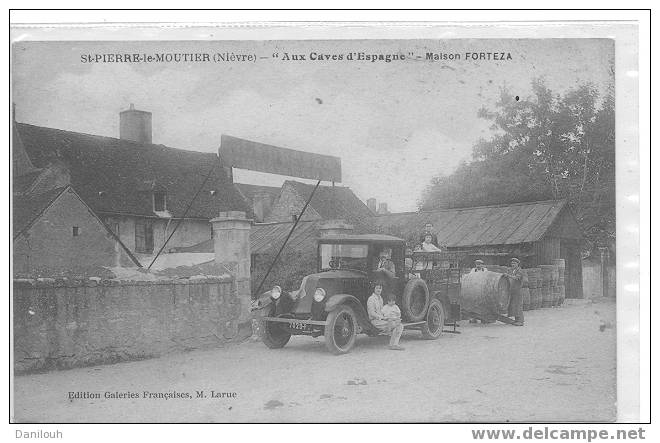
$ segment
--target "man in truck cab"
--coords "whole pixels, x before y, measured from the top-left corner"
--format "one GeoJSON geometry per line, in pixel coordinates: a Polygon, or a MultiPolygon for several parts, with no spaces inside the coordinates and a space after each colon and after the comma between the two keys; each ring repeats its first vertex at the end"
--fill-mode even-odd
{"type": "Polygon", "coordinates": [[[378,272],[382,272],[386,277],[390,278],[395,278],[396,270],[395,266],[391,258],[391,249],[387,248],[383,248],[379,253],[379,259],[375,271],[378,272]]]}

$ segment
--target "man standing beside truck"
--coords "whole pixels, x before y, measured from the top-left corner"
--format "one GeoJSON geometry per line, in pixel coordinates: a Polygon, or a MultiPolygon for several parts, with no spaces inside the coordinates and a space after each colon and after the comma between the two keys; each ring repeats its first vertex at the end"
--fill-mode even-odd
{"type": "Polygon", "coordinates": [[[514,326],[524,326],[524,317],[522,303],[522,296],[521,292],[523,276],[520,266],[520,260],[515,257],[511,259],[511,266],[506,275],[510,283],[510,297],[508,313],[509,317],[513,316],[515,319],[514,326]]]}

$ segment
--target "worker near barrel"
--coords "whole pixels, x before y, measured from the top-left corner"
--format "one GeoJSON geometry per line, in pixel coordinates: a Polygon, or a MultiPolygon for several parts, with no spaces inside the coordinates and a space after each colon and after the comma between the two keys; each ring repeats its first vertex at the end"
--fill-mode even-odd
{"type": "Polygon", "coordinates": [[[522,297],[521,293],[523,276],[520,266],[520,260],[515,257],[511,259],[511,266],[506,275],[510,283],[510,297],[508,313],[509,317],[514,317],[515,321],[512,325],[516,326],[524,326],[524,319],[522,297]]]}
{"type": "Polygon", "coordinates": [[[482,260],[478,259],[474,261],[475,267],[471,269],[470,273],[471,272],[484,272],[488,270],[484,265],[484,263],[482,260]]]}

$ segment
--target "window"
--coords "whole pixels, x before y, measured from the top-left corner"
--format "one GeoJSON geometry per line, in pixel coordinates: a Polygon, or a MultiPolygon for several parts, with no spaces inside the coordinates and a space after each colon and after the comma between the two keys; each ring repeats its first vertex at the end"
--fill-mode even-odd
{"type": "Polygon", "coordinates": [[[364,244],[321,244],[319,252],[320,256],[321,270],[334,269],[351,269],[365,271],[369,271],[368,260],[368,245],[364,244]]]}
{"type": "Polygon", "coordinates": [[[72,229],[72,236],[75,237],[79,236],[80,230],[78,226],[73,226],[72,229]]]}
{"type": "Polygon", "coordinates": [[[166,194],[163,192],[154,192],[153,196],[154,210],[156,212],[162,212],[166,210],[166,194]]]}
{"type": "Polygon", "coordinates": [[[147,220],[137,220],[135,226],[135,251],[142,253],[152,253],[154,248],[153,235],[153,226],[151,222],[147,220]]]}

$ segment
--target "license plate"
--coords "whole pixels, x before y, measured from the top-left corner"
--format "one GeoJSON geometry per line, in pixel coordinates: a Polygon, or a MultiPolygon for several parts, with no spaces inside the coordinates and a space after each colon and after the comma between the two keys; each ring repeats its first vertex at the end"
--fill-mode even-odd
{"type": "Polygon", "coordinates": [[[289,327],[293,329],[303,330],[306,328],[306,324],[304,323],[293,321],[291,322],[289,322],[289,327]]]}

